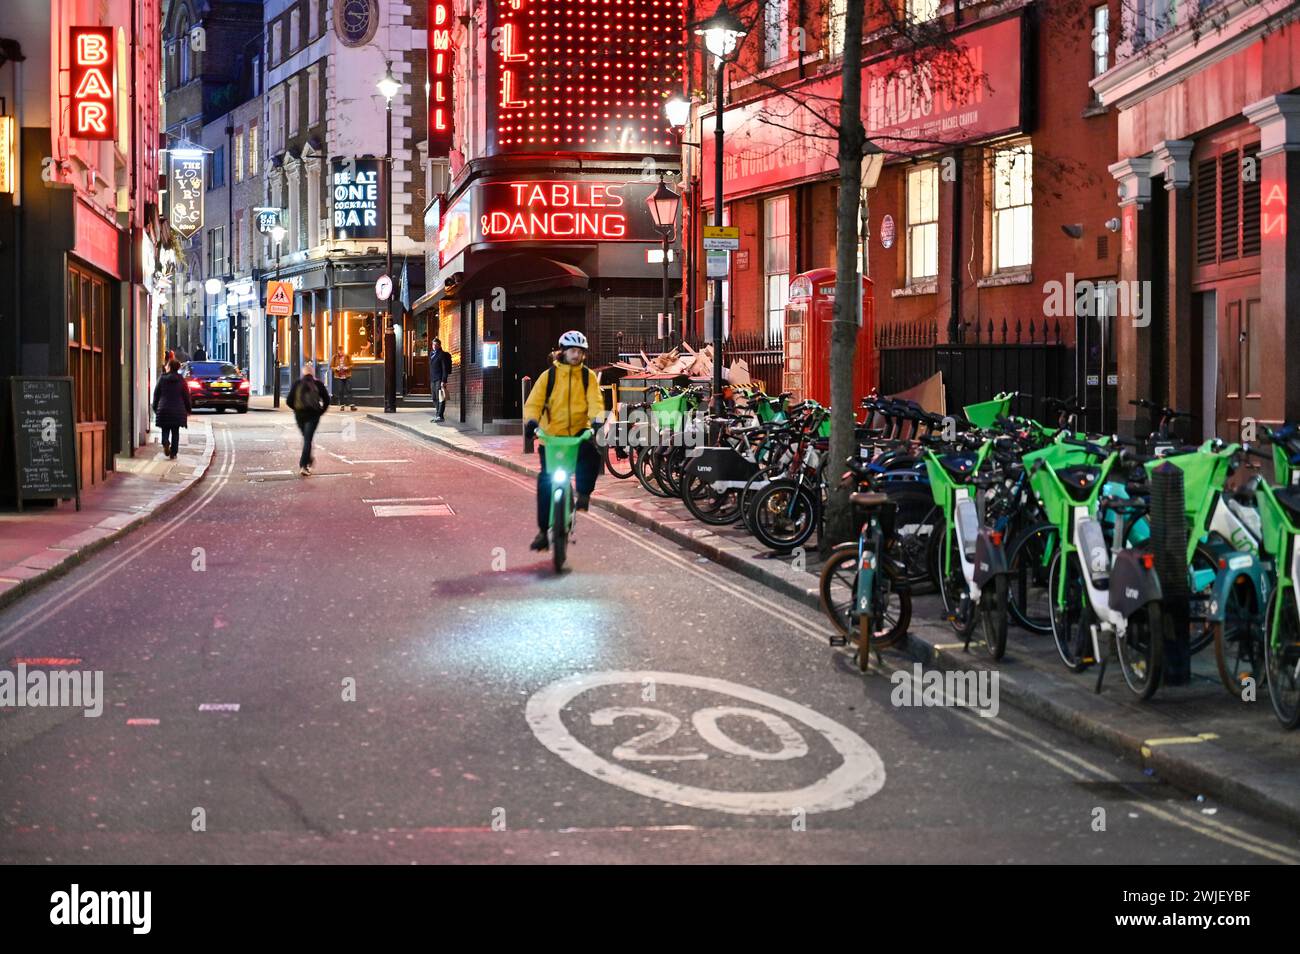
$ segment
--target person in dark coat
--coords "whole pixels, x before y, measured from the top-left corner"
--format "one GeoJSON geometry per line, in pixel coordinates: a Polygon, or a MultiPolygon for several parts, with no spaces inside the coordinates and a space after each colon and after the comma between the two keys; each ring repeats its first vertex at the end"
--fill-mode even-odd
{"type": "Polygon", "coordinates": [[[444,421],[446,400],[446,393],[445,386],[453,369],[450,354],[442,349],[440,339],[434,337],[429,354],[429,361],[431,394],[434,400],[436,408],[436,415],[433,421],[440,423],[444,421]]]}
{"type": "Polygon", "coordinates": [[[207,357],[205,349],[200,345],[194,352],[191,360],[196,361],[206,361],[207,357]]]}
{"type": "Polygon", "coordinates": [[[312,462],[312,441],[321,417],[331,404],[327,388],[314,375],[314,364],[309,362],[304,365],[302,375],[290,390],[287,401],[289,407],[294,411],[297,425],[303,437],[303,446],[299,464],[301,476],[310,476],[312,462]]]}
{"type": "Polygon", "coordinates": [[[168,459],[175,459],[178,453],[179,429],[187,426],[187,416],[192,410],[192,402],[187,383],[179,373],[181,363],[173,358],[167,365],[168,370],[160,378],[156,385],[152,400],[152,409],[161,432],[164,451],[168,459]]]}

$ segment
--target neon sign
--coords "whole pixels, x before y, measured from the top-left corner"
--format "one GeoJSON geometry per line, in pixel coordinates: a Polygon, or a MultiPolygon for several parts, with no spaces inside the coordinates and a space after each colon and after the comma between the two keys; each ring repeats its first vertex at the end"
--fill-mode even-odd
{"type": "Polygon", "coordinates": [[[631,181],[564,180],[560,181],[523,181],[478,183],[474,241],[487,243],[521,241],[577,242],[614,241],[650,242],[659,240],[644,200],[654,191],[654,184],[631,181]]]}
{"type": "Polygon", "coordinates": [[[429,0],[428,55],[428,146],[430,155],[445,156],[453,146],[453,95],[452,46],[453,0],[429,0]]]}
{"type": "Polygon", "coordinates": [[[111,27],[71,27],[69,35],[71,63],[70,73],[71,109],[71,139],[113,140],[116,120],[115,107],[114,39],[111,27]]]}
{"type": "Polygon", "coordinates": [[[373,239],[385,236],[386,223],[381,213],[380,188],[382,159],[355,159],[349,160],[333,159],[332,164],[332,198],[334,239],[373,239]]]}
{"type": "Polygon", "coordinates": [[[188,238],[203,227],[203,186],[205,154],[199,151],[174,149],[168,152],[169,168],[168,178],[169,220],[172,229],[183,238],[188,238]]]}
{"type": "Polygon", "coordinates": [[[492,151],[517,154],[678,152],[678,145],[662,109],[662,90],[681,85],[682,3],[666,0],[490,0],[489,9],[489,81],[486,107],[492,151]]]}

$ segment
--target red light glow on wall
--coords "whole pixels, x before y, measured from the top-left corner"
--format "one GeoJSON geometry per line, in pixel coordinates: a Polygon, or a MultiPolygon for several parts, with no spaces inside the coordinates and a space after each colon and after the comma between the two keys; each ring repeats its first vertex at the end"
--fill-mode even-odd
{"type": "Polygon", "coordinates": [[[452,0],[429,0],[428,15],[428,141],[429,155],[446,157],[453,144],[453,56],[452,41],[454,21],[452,0]]]}
{"type": "Polygon", "coordinates": [[[71,100],[70,119],[70,135],[72,139],[113,140],[116,122],[115,105],[114,35],[111,27],[71,27],[69,33],[70,55],[71,59],[69,87],[71,100]]]}
{"type": "Polygon", "coordinates": [[[1284,184],[1276,182],[1265,186],[1261,212],[1261,231],[1263,236],[1277,235],[1285,238],[1287,226],[1287,204],[1286,189],[1284,184]]]}
{"type": "Polygon", "coordinates": [[[636,153],[677,151],[677,143],[663,113],[663,94],[681,86],[680,44],[684,18],[681,0],[493,0],[490,48],[494,83],[489,112],[497,152],[523,153],[592,152],[636,153]]]}

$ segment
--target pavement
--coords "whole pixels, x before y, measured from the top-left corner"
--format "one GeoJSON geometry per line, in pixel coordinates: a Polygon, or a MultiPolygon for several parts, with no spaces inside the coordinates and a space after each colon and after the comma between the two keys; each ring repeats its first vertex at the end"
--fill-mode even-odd
{"type": "MultiPolygon", "coordinates": [[[[1196,655],[1191,683],[1186,687],[1164,687],[1145,704],[1131,697],[1116,666],[1109,667],[1102,693],[1095,692],[1096,671],[1074,676],[1063,670],[1050,637],[1032,634],[1011,625],[1007,653],[998,664],[981,652],[978,638],[966,652],[946,623],[940,600],[934,596],[916,598],[905,657],[940,670],[999,672],[1001,697],[1009,704],[1128,759],[1154,777],[1162,778],[1195,796],[1210,797],[1271,818],[1300,831],[1300,733],[1284,731],[1276,722],[1265,694],[1251,704],[1230,698],[1219,680],[1211,649],[1196,655]]],[[[798,556],[777,557],[741,527],[710,528],[696,520],[680,501],[652,497],[632,478],[620,481],[605,474],[600,480],[592,503],[819,612],[818,575],[821,565],[814,539],[798,556]]],[[[486,436],[452,423],[434,424],[427,410],[401,409],[395,414],[372,413],[369,417],[520,473],[536,474],[536,457],[524,454],[519,436],[486,436]]],[[[890,666],[906,666],[901,653],[890,653],[890,666]]]]}
{"type": "Polygon", "coordinates": [[[296,476],[299,435],[287,410],[213,417],[213,463],[197,492],[156,527],[114,542],[0,612],[0,649],[7,664],[103,675],[100,715],[69,706],[0,707],[0,862],[51,863],[709,863],[927,862],[1189,864],[1300,863],[1294,830],[1214,797],[1199,800],[1121,754],[1008,705],[985,717],[960,705],[903,705],[911,676],[860,675],[808,604],[609,511],[613,481],[603,480],[597,507],[581,517],[567,572],[556,575],[546,554],[532,553],[534,484],[526,475],[425,439],[417,417],[330,412],[317,435],[315,475],[296,476]]]}
{"type": "Polygon", "coordinates": [[[71,501],[26,503],[24,511],[0,512],[0,609],[60,575],[114,541],[143,525],[184,495],[202,478],[212,460],[214,447],[211,423],[196,414],[180,433],[177,460],[168,460],[162,452],[160,432],[154,427],[147,444],[137,449],[133,457],[117,457],[115,470],[104,483],[83,492],[79,511],[71,501]]]}

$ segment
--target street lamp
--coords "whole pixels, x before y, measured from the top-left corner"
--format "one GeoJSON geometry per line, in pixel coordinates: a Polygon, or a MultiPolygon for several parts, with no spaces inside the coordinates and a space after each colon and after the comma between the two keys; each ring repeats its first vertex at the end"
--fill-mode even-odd
{"type": "MultiPolygon", "coordinates": [[[[280,390],[279,333],[279,316],[271,316],[267,313],[268,318],[274,317],[273,354],[273,407],[278,408],[280,404],[281,394],[280,390]]],[[[282,243],[287,233],[286,229],[278,222],[270,228],[269,233],[276,247],[276,282],[279,283],[281,265],[282,243]]]]}
{"type": "MultiPolygon", "coordinates": [[[[695,34],[703,37],[705,47],[716,60],[715,146],[714,226],[722,226],[724,105],[724,74],[726,63],[735,54],[748,31],[746,27],[731,10],[727,2],[723,0],[714,14],[696,27],[695,34]]],[[[723,331],[722,278],[715,278],[712,335],[714,346],[712,394],[712,408],[714,416],[721,417],[725,409],[722,392],[722,343],[723,331]]]]}
{"type": "Polygon", "coordinates": [[[681,130],[690,118],[691,102],[679,94],[670,98],[665,104],[665,113],[670,125],[676,130],[681,130]]]}
{"type": "MultiPolygon", "coordinates": [[[[223,284],[220,279],[211,276],[205,280],[204,287],[205,297],[204,308],[205,323],[209,331],[215,324],[215,314],[209,315],[209,298],[214,297],[221,291],[223,284]]],[[[202,343],[206,354],[207,350],[206,345],[202,343]]],[[[215,358],[215,354],[209,357],[215,358]]],[[[215,346],[215,336],[213,340],[215,346]]],[[[211,350],[216,351],[215,347],[211,350]]]]}
{"type": "Polygon", "coordinates": [[[668,340],[671,344],[673,324],[669,290],[669,251],[681,197],[666,186],[662,173],[657,189],[647,199],[647,204],[656,229],[662,237],[663,299],[663,311],[667,325],[668,340]]]}
{"type": "MultiPolygon", "coordinates": [[[[386,275],[391,283],[393,271],[392,254],[392,100],[401,88],[399,83],[393,75],[391,61],[387,61],[385,76],[376,84],[386,101],[386,151],[385,155],[386,231],[386,275]]],[[[396,356],[385,354],[385,413],[396,413],[396,356]],[[389,375],[390,357],[393,374],[389,375]]],[[[387,299],[387,326],[393,326],[393,288],[390,283],[387,299]]]]}

